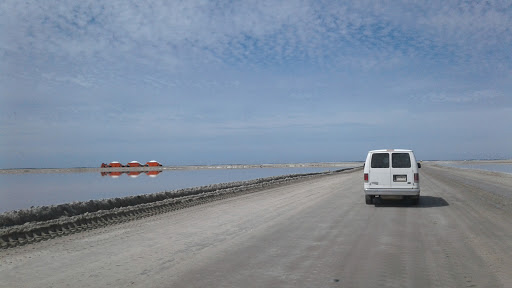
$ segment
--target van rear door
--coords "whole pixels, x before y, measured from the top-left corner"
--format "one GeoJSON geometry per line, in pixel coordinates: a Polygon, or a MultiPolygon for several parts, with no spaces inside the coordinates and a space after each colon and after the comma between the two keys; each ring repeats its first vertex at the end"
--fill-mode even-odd
{"type": "Polygon", "coordinates": [[[389,188],[391,183],[390,172],[390,157],[389,153],[385,152],[377,152],[372,154],[370,163],[369,176],[369,183],[371,188],[389,188]]]}
{"type": "Polygon", "coordinates": [[[406,152],[395,152],[391,154],[391,187],[394,188],[412,188],[414,181],[414,176],[412,167],[412,163],[410,153],[406,152]]]}

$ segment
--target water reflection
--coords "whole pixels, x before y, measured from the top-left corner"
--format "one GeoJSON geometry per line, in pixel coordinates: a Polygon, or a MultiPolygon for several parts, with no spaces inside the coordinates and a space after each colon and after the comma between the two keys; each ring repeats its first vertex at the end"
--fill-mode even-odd
{"type": "Polygon", "coordinates": [[[126,174],[131,178],[135,178],[139,177],[143,173],[152,178],[157,177],[164,170],[154,170],[152,171],[120,171],[104,172],[100,172],[101,176],[108,176],[112,178],[119,178],[122,174],[126,174]]]}
{"type": "Polygon", "coordinates": [[[148,171],[147,170],[146,175],[148,175],[148,176],[153,178],[158,176],[161,172],[164,172],[162,171],[148,171]]]}
{"type": "Polygon", "coordinates": [[[128,173],[129,178],[130,177],[132,178],[136,178],[143,172],[132,172],[134,171],[128,173]]]}
{"type": "Polygon", "coordinates": [[[480,170],[481,170],[506,173],[512,174],[512,164],[506,163],[480,164],[468,163],[461,162],[457,163],[439,163],[443,165],[451,167],[467,169],[480,170]]]}
{"type": "Polygon", "coordinates": [[[326,167],[324,168],[267,168],[233,169],[182,170],[126,171],[101,171],[101,173],[52,173],[0,174],[0,213],[11,210],[29,208],[33,206],[51,205],[76,201],[87,201],[93,199],[99,199],[120,197],[165,191],[206,185],[217,183],[247,180],[265,177],[289,174],[319,172],[339,169],[339,167],[333,168],[326,167]]]}

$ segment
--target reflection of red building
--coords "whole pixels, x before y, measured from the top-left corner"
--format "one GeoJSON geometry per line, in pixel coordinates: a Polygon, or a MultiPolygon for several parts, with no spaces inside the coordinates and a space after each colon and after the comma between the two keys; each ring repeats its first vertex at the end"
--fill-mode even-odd
{"type": "Polygon", "coordinates": [[[159,171],[132,171],[128,172],[122,171],[104,172],[100,172],[101,176],[109,176],[113,178],[117,178],[121,176],[123,174],[127,174],[129,177],[134,178],[138,177],[143,173],[144,173],[149,177],[156,177],[163,171],[161,170],[159,171]]]}
{"type": "Polygon", "coordinates": [[[163,171],[149,171],[145,173],[147,174],[145,175],[148,175],[150,177],[156,177],[163,171]]]}
{"type": "Polygon", "coordinates": [[[140,162],[136,161],[133,161],[129,162],[127,166],[130,167],[141,167],[142,165],[140,162]]]}
{"type": "Polygon", "coordinates": [[[160,163],[155,160],[150,160],[152,161],[147,162],[146,165],[151,167],[162,166],[160,163]]]}
{"type": "Polygon", "coordinates": [[[113,178],[117,178],[121,176],[123,173],[124,172],[112,172],[108,175],[111,176],[113,178]]]}
{"type": "Polygon", "coordinates": [[[128,173],[128,176],[132,178],[137,178],[135,177],[141,176],[139,175],[143,172],[141,172],[132,171],[128,173]]]}
{"type": "Polygon", "coordinates": [[[120,162],[116,161],[114,161],[110,163],[109,166],[112,167],[123,167],[123,166],[120,162]]]}

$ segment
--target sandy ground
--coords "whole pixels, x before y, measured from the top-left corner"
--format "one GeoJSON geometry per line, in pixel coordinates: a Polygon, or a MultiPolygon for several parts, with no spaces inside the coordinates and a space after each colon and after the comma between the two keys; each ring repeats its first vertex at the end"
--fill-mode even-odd
{"type": "Polygon", "coordinates": [[[362,171],[317,178],[205,204],[122,224],[62,237],[51,240],[0,251],[0,287],[512,287],[512,183],[512,176],[501,173],[486,173],[425,165],[420,170],[422,195],[419,206],[411,207],[401,202],[388,201],[376,206],[363,204],[362,171]]]}

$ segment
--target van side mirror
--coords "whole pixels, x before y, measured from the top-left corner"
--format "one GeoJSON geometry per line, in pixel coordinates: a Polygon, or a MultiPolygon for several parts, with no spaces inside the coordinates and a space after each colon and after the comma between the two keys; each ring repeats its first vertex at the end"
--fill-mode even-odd
{"type": "Polygon", "coordinates": [[[421,163],[417,163],[418,168],[421,168],[421,163]]]}

